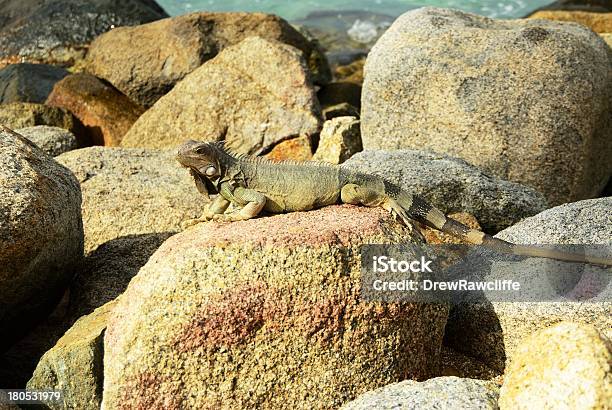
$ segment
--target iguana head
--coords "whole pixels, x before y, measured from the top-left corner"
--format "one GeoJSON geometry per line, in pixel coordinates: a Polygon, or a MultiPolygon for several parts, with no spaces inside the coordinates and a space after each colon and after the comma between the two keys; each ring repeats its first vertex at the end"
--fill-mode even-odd
{"type": "Polygon", "coordinates": [[[222,175],[222,168],[221,159],[223,155],[223,145],[217,142],[202,142],[187,140],[179,149],[176,158],[179,163],[183,166],[190,169],[190,171],[195,180],[198,190],[207,197],[209,193],[218,193],[217,184],[222,175]]]}

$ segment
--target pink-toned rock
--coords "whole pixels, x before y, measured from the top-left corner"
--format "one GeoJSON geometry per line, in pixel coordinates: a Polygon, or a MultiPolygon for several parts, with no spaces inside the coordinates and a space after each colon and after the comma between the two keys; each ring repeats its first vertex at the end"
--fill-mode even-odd
{"type": "Polygon", "coordinates": [[[46,102],[47,105],[63,108],[71,112],[86,126],[95,145],[118,146],[125,134],[145,110],[141,107],[135,104],[128,98],[112,86],[89,74],[80,73],[71,75],[56,83],[46,102]]]}
{"type": "Polygon", "coordinates": [[[111,315],[105,338],[103,409],[125,408],[284,408],[290,402],[293,408],[334,408],[364,392],[407,377],[419,379],[431,377],[437,370],[442,333],[448,309],[442,305],[369,302],[360,297],[361,279],[360,246],[367,243],[391,243],[411,241],[409,230],[396,222],[383,210],[344,205],[232,223],[208,223],[198,225],[168,239],[133,279],[111,315]]]}

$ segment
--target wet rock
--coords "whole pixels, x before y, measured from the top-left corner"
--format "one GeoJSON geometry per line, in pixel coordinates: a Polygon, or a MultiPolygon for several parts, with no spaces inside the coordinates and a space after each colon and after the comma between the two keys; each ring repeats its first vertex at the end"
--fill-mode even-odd
{"type": "Polygon", "coordinates": [[[612,171],[612,143],[612,118],[609,114],[612,101],[611,51],[601,39],[587,28],[575,24],[538,20],[496,20],[452,10],[432,8],[423,8],[403,14],[381,38],[368,56],[362,98],[362,136],[365,149],[428,149],[462,158],[493,175],[534,187],[544,193],[551,205],[593,197],[600,193],[612,171]]]}
{"type": "Polygon", "coordinates": [[[55,346],[43,355],[32,377],[27,384],[27,388],[33,390],[61,390],[63,394],[62,401],[45,401],[49,409],[75,409],[92,410],[99,409],[102,398],[103,370],[103,338],[108,316],[115,303],[110,302],[89,315],[81,318],[59,339],[55,346]]]}
{"type": "Polygon", "coordinates": [[[321,74],[314,79],[322,80],[320,75],[327,76],[327,83],[331,75],[324,56],[314,45],[288,24],[285,20],[273,15],[257,13],[193,13],[139,26],[115,29],[97,38],[93,43],[87,56],[87,70],[98,76],[107,80],[137,103],[148,108],[173,88],[176,83],[214,57],[225,48],[239,43],[247,37],[256,36],[289,44],[301,50],[310,70],[321,74]]]}
{"type": "Polygon", "coordinates": [[[139,119],[125,136],[122,142],[123,147],[166,148],[176,147],[188,139],[203,140],[216,140],[225,139],[228,146],[239,153],[258,153],[268,150],[281,141],[293,136],[310,136],[319,132],[321,123],[318,103],[305,62],[299,50],[285,44],[256,37],[251,37],[238,44],[225,49],[214,58],[187,76],[145,113],[139,119]]]}
{"type": "Polygon", "coordinates": [[[13,129],[20,129],[42,125],[62,128],[71,132],[76,137],[79,146],[85,146],[90,145],[90,138],[84,127],[77,118],[70,113],[63,109],[34,103],[12,103],[0,105],[0,124],[13,129]]]}
{"type": "MultiPolygon", "coordinates": [[[[489,302],[460,304],[452,308],[445,335],[445,344],[459,351],[483,361],[495,369],[501,370],[515,357],[520,341],[534,332],[564,320],[592,324],[610,338],[612,334],[612,319],[610,315],[612,288],[611,281],[601,282],[598,267],[586,264],[581,277],[572,292],[583,290],[586,297],[578,297],[581,293],[565,292],[566,296],[546,295],[537,300],[530,299],[512,302],[495,300],[489,302]]],[[[518,244],[584,244],[588,247],[583,252],[595,254],[606,251],[599,246],[612,244],[610,235],[612,198],[601,198],[562,205],[545,211],[521,222],[499,233],[496,237],[518,244]],[[590,249],[587,245],[599,245],[590,249]]],[[[550,278],[555,279],[564,271],[553,262],[540,258],[528,258],[522,270],[529,272],[542,271],[542,263],[551,274],[550,278]]]]}
{"type": "Polygon", "coordinates": [[[128,98],[109,84],[89,74],[81,73],[68,76],[56,84],[46,103],[49,105],[65,109],[77,117],[85,126],[91,137],[92,141],[95,145],[118,146],[127,132],[145,110],[141,107],[135,104],[128,98]]]}
{"type": "Polygon", "coordinates": [[[607,0],[558,0],[537,10],[534,13],[540,10],[568,10],[596,12],[604,13],[607,12],[612,12],[612,4],[607,0]]]}
{"type": "Polygon", "coordinates": [[[307,161],[312,160],[313,156],[312,149],[312,142],[310,137],[306,136],[294,138],[279,143],[267,154],[264,156],[268,159],[275,161],[291,160],[298,161],[307,161]]]}
{"type": "Polygon", "coordinates": [[[351,52],[351,54],[366,53],[390,25],[395,20],[393,16],[369,11],[353,10],[346,10],[339,14],[336,10],[319,10],[309,13],[305,18],[291,22],[301,27],[306,27],[309,32],[318,39],[322,47],[329,53],[344,53],[351,52]]]}
{"type": "Polygon", "coordinates": [[[207,200],[199,194],[188,171],[180,167],[174,158],[175,151],[165,151],[95,147],[68,152],[55,159],[66,166],[76,175],[83,191],[83,218],[85,233],[85,251],[90,252],[103,243],[124,236],[157,233],[174,232],[180,230],[180,221],[197,217],[203,213],[207,200]]]}
{"type": "Polygon", "coordinates": [[[12,132],[0,131],[0,155],[3,159],[0,165],[0,271],[0,332],[3,336],[0,340],[0,353],[51,312],[66,288],[83,256],[83,228],[81,218],[81,192],[77,181],[69,170],[61,166],[27,139],[12,132]]]}
{"type": "Polygon", "coordinates": [[[95,37],[115,27],[140,24],[167,17],[163,9],[153,0],[49,0],[45,1],[33,0],[7,0],[0,5],[0,59],[18,58],[31,62],[39,62],[71,64],[85,56],[86,48],[95,37]]]}
{"type": "Polygon", "coordinates": [[[63,128],[41,125],[39,126],[29,127],[16,130],[19,133],[34,143],[48,155],[54,157],[66,152],[76,149],[78,145],[76,138],[71,132],[63,128]]]}
{"type": "Polygon", "coordinates": [[[366,60],[366,58],[364,57],[344,65],[339,65],[335,67],[333,72],[335,80],[342,82],[349,82],[361,85],[363,84],[363,71],[366,60]]]}
{"type": "Polygon", "coordinates": [[[344,162],[362,149],[360,130],[360,123],[358,119],[354,117],[337,117],[325,122],[320,135],[319,145],[313,159],[317,161],[328,162],[334,164],[339,164],[344,162]]]}
{"type": "Polygon", "coordinates": [[[412,241],[408,229],[397,223],[384,210],[344,205],[230,223],[209,223],[197,225],[167,240],[133,279],[111,315],[105,338],[103,409],[115,408],[118,403],[128,407],[243,408],[283,408],[290,402],[299,407],[337,408],[360,393],[407,377],[426,378],[435,371],[447,307],[440,305],[367,302],[359,297],[360,273],[359,249],[361,244],[412,241]]]}
{"type": "Polygon", "coordinates": [[[600,13],[581,11],[568,11],[544,10],[533,13],[529,18],[534,19],[544,19],[556,21],[571,22],[575,22],[588,27],[597,33],[605,33],[612,32],[612,13],[600,13]]]}
{"type": "Polygon", "coordinates": [[[69,74],[68,71],[60,67],[42,64],[30,64],[25,63],[10,65],[0,70],[0,104],[5,104],[15,102],[21,102],[44,103],[47,97],[53,88],[54,84],[69,74]]]}
{"type": "Polygon", "coordinates": [[[449,409],[453,408],[464,409],[497,409],[497,399],[499,395],[499,389],[494,383],[480,380],[466,379],[455,377],[438,377],[422,382],[407,380],[386,386],[371,392],[366,393],[360,396],[355,400],[342,406],[342,410],[391,409],[417,409],[432,410],[444,408],[449,409]]]}
{"type": "Polygon", "coordinates": [[[487,232],[497,232],[527,217],[542,211],[547,207],[546,201],[540,193],[531,188],[487,175],[475,167],[460,159],[425,151],[409,150],[385,151],[367,150],[357,154],[347,161],[345,165],[361,171],[378,175],[401,186],[412,194],[421,195],[431,203],[446,213],[467,212],[475,216],[487,232]]]}
{"type": "Polygon", "coordinates": [[[525,339],[518,348],[514,359],[506,372],[499,399],[500,409],[567,408],[594,409],[606,409],[612,402],[612,343],[592,326],[576,323],[563,322],[539,331],[525,339]]]}

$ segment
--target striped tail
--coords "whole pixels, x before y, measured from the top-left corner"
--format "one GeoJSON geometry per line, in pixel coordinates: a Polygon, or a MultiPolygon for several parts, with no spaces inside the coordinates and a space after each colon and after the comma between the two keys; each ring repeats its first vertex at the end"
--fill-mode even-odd
{"type": "Polygon", "coordinates": [[[448,217],[442,212],[418,196],[413,196],[401,191],[394,199],[403,210],[407,213],[409,217],[433,228],[465,240],[473,244],[482,245],[499,252],[530,257],[541,257],[570,262],[590,263],[595,265],[612,266],[612,259],[608,258],[593,256],[523,245],[514,244],[491,236],[483,232],[476,230],[448,217]]]}

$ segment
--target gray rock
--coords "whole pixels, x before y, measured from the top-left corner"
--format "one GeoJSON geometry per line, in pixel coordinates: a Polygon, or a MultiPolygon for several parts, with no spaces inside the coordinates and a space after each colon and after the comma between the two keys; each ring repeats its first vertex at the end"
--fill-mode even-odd
{"type": "Polygon", "coordinates": [[[54,84],[70,73],[63,68],[55,66],[43,64],[32,64],[24,63],[10,65],[0,70],[0,104],[4,104],[14,102],[23,102],[44,103],[53,88],[54,84]]]}
{"type": "Polygon", "coordinates": [[[202,214],[207,203],[206,198],[199,194],[188,171],[180,166],[174,158],[175,151],[165,151],[100,147],[92,147],[61,154],[56,160],[72,170],[81,184],[83,192],[83,218],[85,233],[85,248],[88,253],[107,241],[130,235],[135,235],[174,232],[180,230],[181,221],[198,217],[202,214]]]}
{"type": "Polygon", "coordinates": [[[610,113],[612,106],[612,51],[600,37],[582,25],[542,20],[495,20],[454,10],[422,8],[400,16],[373,48],[367,59],[362,97],[362,136],[365,149],[394,149],[399,148],[428,149],[462,158],[494,176],[538,188],[553,205],[599,195],[612,173],[612,117],[610,113]]]}
{"type": "Polygon", "coordinates": [[[373,391],[363,394],[353,401],[342,406],[341,410],[365,410],[369,409],[402,410],[472,409],[498,409],[497,401],[499,394],[499,388],[492,382],[454,377],[437,377],[420,383],[412,380],[407,380],[397,383],[388,385],[373,391]]]}
{"type": "Polygon", "coordinates": [[[78,182],[69,170],[60,165],[25,138],[15,133],[0,130],[0,239],[0,335],[0,352],[2,352],[24,333],[51,312],[66,288],[83,256],[83,228],[81,216],[81,193],[78,182]]]}
{"type": "Polygon", "coordinates": [[[252,37],[226,49],[187,76],[139,118],[120,143],[124,147],[167,148],[176,147],[188,139],[201,140],[226,140],[228,146],[240,153],[257,153],[265,151],[291,136],[310,136],[319,132],[321,125],[319,106],[305,60],[298,49],[280,42],[252,37]]]}
{"type": "Polygon", "coordinates": [[[108,81],[140,105],[150,107],[162,96],[172,89],[176,83],[227,47],[238,43],[248,37],[255,36],[278,41],[294,46],[300,50],[314,75],[315,82],[327,82],[332,75],[326,62],[325,55],[284,20],[277,16],[258,13],[192,13],[139,26],[118,28],[98,37],[92,44],[88,52],[86,65],[88,71],[108,81]]]}
{"type": "Polygon", "coordinates": [[[28,61],[38,61],[60,63],[72,63],[84,57],[86,46],[97,36],[115,27],[141,24],[169,16],[154,0],[7,0],[0,3],[0,59],[14,57],[24,58],[28,61]]]}
{"type": "MultiPolygon", "coordinates": [[[[480,303],[458,305],[453,308],[446,328],[445,343],[452,348],[482,361],[495,369],[502,370],[513,357],[522,339],[535,331],[565,320],[593,325],[609,338],[612,337],[612,298],[612,282],[604,269],[586,264],[572,292],[583,289],[592,297],[575,298],[581,294],[569,293],[565,296],[542,294],[546,298],[536,301],[487,301],[480,303]],[[607,278],[607,282],[601,282],[601,278],[607,278]]],[[[593,254],[612,254],[608,245],[612,245],[611,231],[612,227],[612,197],[582,201],[555,207],[523,221],[499,233],[496,237],[521,244],[570,244],[601,245],[584,251],[593,254]],[[600,247],[606,245],[607,249],[600,247]]],[[[541,258],[528,258],[519,265],[520,269],[511,279],[516,279],[521,273],[550,272],[549,280],[568,270],[541,258]]]]}
{"type": "Polygon", "coordinates": [[[76,149],[78,145],[76,138],[70,131],[62,128],[50,126],[42,125],[38,126],[22,128],[16,131],[34,143],[48,155],[54,157],[66,152],[76,149]]]}
{"type": "Polygon", "coordinates": [[[525,220],[499,233],[496,237],[513,242],[525,244],[612,244],[612,238],[611,234],[612,224],[612,197],[606,197],[565,204],[549,209],[525,220]]]}
{"type": "Polygon", "coordinates": [[[411,150],[385,151],[366,150],[354,156],[346,162],[345,166],[381,176],[399,185],[411,193],[421,195],[434,205],[446,213],[467,212],[475,216],[485,231],[496,232],[509,226],[528,216],[534,215],[547,207],[546,201],[542,195],[534,189],[487,175],[477,168],[460,159],[441,154],[423,151],[411,150]]]}
{"type": "Polygon", "coordinates": [[[42,125],[62,128],[71,132],[77,139],[80,146],[87,146],[90,142],[90,138],[82,123],[70,113],[63,109],[35,103],[10,103],[10,104],[0,104],[0,124],[13,129],[20,129],[42,125]]]}

